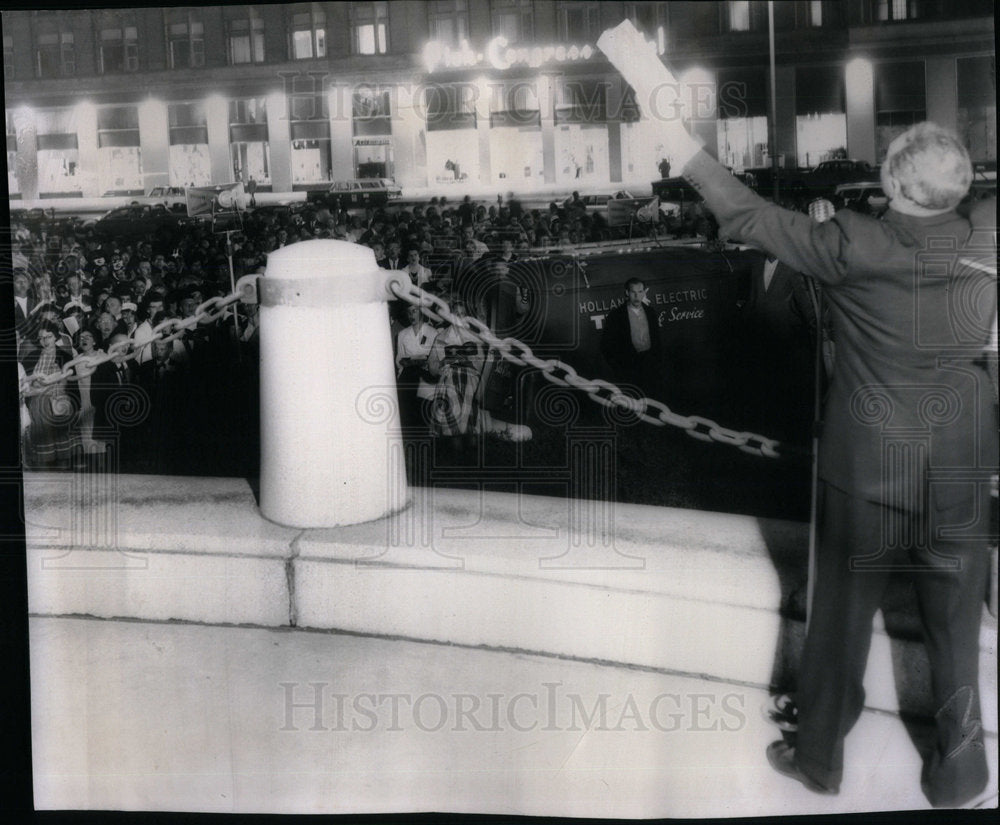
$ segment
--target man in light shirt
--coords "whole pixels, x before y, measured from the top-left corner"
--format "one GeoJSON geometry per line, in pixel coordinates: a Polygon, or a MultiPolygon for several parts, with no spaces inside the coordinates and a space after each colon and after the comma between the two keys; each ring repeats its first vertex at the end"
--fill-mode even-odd
{"type": "Polygon", "coordinates": [[[433,385],[435,381],[426,368],[427,360],[438,331],[425,320],[419,307],[410,305],[407,309],[408,326],[400,331],[397,337],[397,352],[395,361],[397,372],[397,388],[400,404],[401,422],[404,427],[418,426],[422,423],[421,408],[423,399],[433,398],[433,385]]]}

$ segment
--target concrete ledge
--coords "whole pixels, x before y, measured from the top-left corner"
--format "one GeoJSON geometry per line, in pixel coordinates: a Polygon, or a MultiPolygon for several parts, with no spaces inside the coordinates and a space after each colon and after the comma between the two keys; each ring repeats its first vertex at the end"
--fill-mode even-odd
{"type": "MultiPolygon", "coordinates": [[[[726,514],[449,489],[413,489],[413,506],[394,517],[348,528],[299,531],[272,524],[260,516],[252,491],[243,479],[28,474],[24,477],[30,611],[45,615],[85,615],[318,628],[535,651],[563,656],[605,660],[759,686],[792,684],[802,640],[807,538],[807,525],[726,514]]],[[[887,595],[884,623],[878,621],[866,681],[868,707],[929,715],[929,674],[911,592],[900,584],[887,595]]],[[[996,622],[985,613],[980,640],[984,727],[996,732],[996,622]]]]}

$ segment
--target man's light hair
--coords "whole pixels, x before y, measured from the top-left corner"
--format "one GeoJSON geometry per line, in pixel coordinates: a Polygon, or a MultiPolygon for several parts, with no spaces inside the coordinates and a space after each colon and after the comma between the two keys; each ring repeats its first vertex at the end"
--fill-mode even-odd
{"type": "Polygon", "coordinates": [[[887,173],[900,184],[901,192],[908,200],[927,209],[944,211],[955,207],[967,193],[973,177],[972,164],[968,153],[955,133],[932,122],[923,122],[915,125],[894,139],[889,146],[884,163],[887,173]]]}

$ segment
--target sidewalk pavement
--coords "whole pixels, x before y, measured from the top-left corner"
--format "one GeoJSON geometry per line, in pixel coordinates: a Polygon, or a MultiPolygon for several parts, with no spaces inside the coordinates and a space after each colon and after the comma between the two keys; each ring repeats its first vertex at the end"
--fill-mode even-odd
{"type": "MultiPolygon", "coordinates": [[[[689,674],[506,650],[317,631],[189,623],[34,616],[30,626],[35,808],[310,813],[435,811],[597,817],[721,817],[927,809],[918,781],[928,730],[884,711],[866,711],[846,742],[846,775],[839,797],[818,796],[768,768],[763,749],[780,735],[759,712],[768,692],[760,686],[689,674]]],[[[989,808],[997,805],[997,737],[991,733],[986,740],[992,782],[977,804],[989,808]]]]}

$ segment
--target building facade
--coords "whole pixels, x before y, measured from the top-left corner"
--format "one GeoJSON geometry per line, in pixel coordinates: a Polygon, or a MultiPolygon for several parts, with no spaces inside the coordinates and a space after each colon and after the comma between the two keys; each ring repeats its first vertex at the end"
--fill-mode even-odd
{"type": "Polygon", "coordinates": [[[767,2],[612,2],[601,0],[382,0],[99,10],[5,11],[2,16],[9,190],[14,199],[141,194],[158,185],[208,185],[253,178],[261,191],[292,192],[355,177],[391,177],[406,190],[503,191],[648,185],[671,152],[595,44],[601,31],[630,17],[678,72],[696,131],[723,162],[737,169],[767,164],[775,151],[784,166],[810,166],[838,153],[878,163],[892,137],[913,122],[928,118],[958,130],[976,160],[996,160],[996,111],[993,3],[980,0],[779,0],[773,4],[776,60],[772,122],[767,2]]]}

